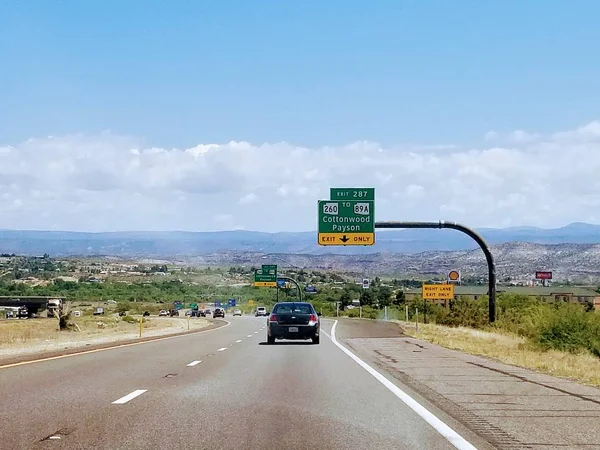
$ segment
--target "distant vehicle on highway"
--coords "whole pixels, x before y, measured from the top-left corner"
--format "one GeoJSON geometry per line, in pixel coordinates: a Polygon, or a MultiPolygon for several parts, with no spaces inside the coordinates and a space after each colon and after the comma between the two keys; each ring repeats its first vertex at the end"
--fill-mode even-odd
{"type": "Polygon", "coordinates": [[[306,302],[280,302],[275,305],[268,319],[267,334],[267,340],[268,344],[274,344],[276,339],[304,340],[311,339],[313,344],[319,344],[320,340],[320,316],[311,304],[306,302]]]}
{"type": "Polygon", "coordinates": [[[239,309],[235,309],[233,312],[233,316],[242,316],[242,311],[239,309]]]}
{"type": "Polygon", "coordinates": [[[159,315],[159,316],[163,317],[161,316],[169,316],[169,311],[165,310],[160,310],[159,315]]]}
{"type": "Polygon", "coordinates": [[[267,316],[268,314],[266,308],[267,307],[257,307],[255,315],[255,317],[263,316],[267,316]]]}
{"type": "Polygon", "coordinates": [[[150,316],[150,312],[148,311],[144,311],[143,316],[144,317],[150,316]]]}
{"type": "Polygon", "coordinates": [[[204,311],[205,315],[205,316],[213,314],[211,313],[213,312],[209,309],[207,309],[204,311]]]}
{"type": "Polygon", "coordinates": [[[225,317],[225,313],[224,309],[220,308],[215,308],[214,312],[213,313],[213,318],[221,317],[223,318],[225,317]]]}

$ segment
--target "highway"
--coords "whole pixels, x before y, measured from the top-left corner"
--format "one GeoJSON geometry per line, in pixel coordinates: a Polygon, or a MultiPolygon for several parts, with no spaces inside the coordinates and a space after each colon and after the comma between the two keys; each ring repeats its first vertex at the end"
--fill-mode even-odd
{"type": "MultiPolygon", "coordinates": [[[[266,318],[228,316],[229,325],[201,333],[153,341],[131,346],[0,368],[0,447],[8,449],[305,449],[474,449],[493,448],[476,435],[429,404],[425,410],[398,381],[392,382],[344,348],[342,338],[337,345],[330,339],[334,321],[323,320],[321,343],[279,341],[273,346],[266,345],[266,318]]],[[[338,323],[337,335],[352,335],[352,325],[338,323]]]]}

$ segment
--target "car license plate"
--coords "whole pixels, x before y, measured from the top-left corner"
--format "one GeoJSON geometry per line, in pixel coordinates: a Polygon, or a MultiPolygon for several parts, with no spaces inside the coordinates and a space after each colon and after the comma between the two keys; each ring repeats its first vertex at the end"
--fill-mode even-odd
{"type": "Polygon", "coordinates": [[[291,332],[298,332],[298,327],[289,327],[288,331],[291,332]]]}

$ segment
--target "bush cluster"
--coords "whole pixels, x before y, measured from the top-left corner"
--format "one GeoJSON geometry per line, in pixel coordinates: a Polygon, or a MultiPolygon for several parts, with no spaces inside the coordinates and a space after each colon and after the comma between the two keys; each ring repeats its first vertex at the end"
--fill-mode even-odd
{"type": "MultiPolygon", "coordinates": [[[[474,328],[510,332],[526,338],[542,350],[552,349],[571,352],[589,351],[600,358],[600,314],[591,309],[586,305],[557,301],[550,302],[528,296],[509,294],[499,294],[497,300],[497,321],[492,325],[488,325],[488,297],[477,300],[457,300],[452,302],[451,308],[447,309],[437,305],[427,304],[427,316],[428,322],[449,326],[462,326],[474,328]]],[[[414,320],[415,307],[419,309],[419,321],[423,322],[423,302],[416,300],[408,302],[410,320],[414,320]]]]}

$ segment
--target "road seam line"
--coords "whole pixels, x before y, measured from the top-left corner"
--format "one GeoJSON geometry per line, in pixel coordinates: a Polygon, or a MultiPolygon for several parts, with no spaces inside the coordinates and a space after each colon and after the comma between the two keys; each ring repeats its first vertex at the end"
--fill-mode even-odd
{"type": "Polygon", "coordinates": [[[203,361],[199,360],[195,360],[197,361],[193,361],[188,364],[187,363],[187,367],[193,367],[197,365],[203,361]]]}
{"type": "Polygon", "coordinates": [[[112,402],[112,404],[124,404],[148,391],[146,390],[136,390],[126,395],[117,400],[112,402]]]}
{"type": "Polygon", "coordinates": [[[149,340],[148,341],[119,344],[112,346],[98,349],[86,350],[79,352],[49,357],[26,361],[3,365],[0,365],[0,369],[4,369],[14,367],[30,364],[48,361],[77,356],[111,350],[133,346],[157,342],[166,340],[192,336],[202,333],[206,333],[223,329],[232,324],[228,320],[226,325],[206,330],[201,330],[176,336],[167,336],[149,340]]]}
{"type": "Polygon", "coordinates": [[[416,413],[446,439],[456,448],[460,450],[478,450],[474,446],[436,416],[423,406],[380,373],[365,362],[337,341],[335,331],[338,321],[336,320],[331,329],[331,339],[333,343],[376,379],[411,409],[416,413]]]}

